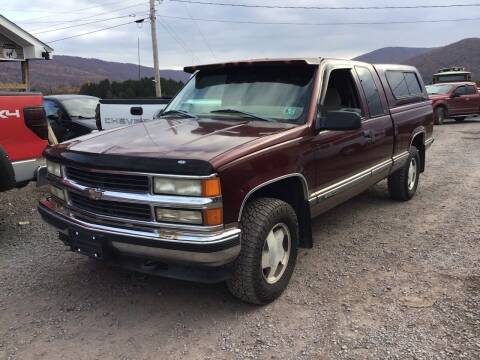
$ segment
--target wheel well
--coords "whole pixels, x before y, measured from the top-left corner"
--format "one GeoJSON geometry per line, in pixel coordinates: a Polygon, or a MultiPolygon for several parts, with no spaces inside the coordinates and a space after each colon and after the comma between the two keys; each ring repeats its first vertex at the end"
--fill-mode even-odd
{"type": "Polygon", "coordinates": [[[425,167],[425,151],[424,138],[425,134],[424,133],[420,133],[416,135],[415,136],[412,141],[412,146],[414,146],[418,149],[421,163],[420,166],[420,171],[424,173],[425,167]]]}
{"type": "Polygon", "coordinates": [[[310,209],[308,199],[308,191],[304,185],[304,181],[300,177],[295,176],[273,182],[262,187],[250,194],[246,202],[256,198],[266,197],[275,198],[286,202],[292,206],[296,213],[299,223],[299,246],[303,248],[312,248],[312,239],[310,217],[310,209]]]}
{"type": "Polygon", "coordinates": [[[447,117],[448,113],[448,109],[446,105],[444,104],[440,104],[434,107],[434,111],[439,108],[443,108],[445,110],[445,114],[447,117]]]}
{"type": "Polygon", "coordinates": [[[15,187],[15,177],[14,170],[6,152],[0,144],[0,174],[2,174],[0,178],[0,192],[9,190],[15,187]]]}

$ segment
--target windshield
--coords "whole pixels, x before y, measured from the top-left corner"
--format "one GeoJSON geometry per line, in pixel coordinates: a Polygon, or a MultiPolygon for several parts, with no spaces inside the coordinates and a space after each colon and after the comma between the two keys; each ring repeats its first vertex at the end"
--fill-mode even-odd
{"type": "Polygon", "coordinates": [[[304,123],[304,116],[310,99],[315,67],[311,66],[302,66],[285,65],[281,66],[260,66],[238,67],[228,69],[201,71],[193,78],[186,85],[165,110],[165,113],[169,112],[182,111],[198,117],[247,118],[254,120],[271,120],[299,124],[304,123]]]}
{"type": "Polygon", "coordinates": [[[95,117],[95,110],[99,100],[98,98],[74,98],[70,99],[62,100],[62,103],[70,117],[93,118],[95,117]]]}
{"type": "Polygon", "coordinates": [[[453,86],[452,85],[440,84],[438,85],[427,85],[426,88],[428,94],[431,95],[445,95],[449,93],[453,86]]]}

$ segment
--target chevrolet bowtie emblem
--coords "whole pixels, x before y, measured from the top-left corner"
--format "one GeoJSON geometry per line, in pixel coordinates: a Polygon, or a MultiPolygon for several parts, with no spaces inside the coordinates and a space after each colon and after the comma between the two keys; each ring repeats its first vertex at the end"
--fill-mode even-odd
{"type": "Polygon", "coordinates": [[[93,200],[99,200],[103,197],[103,193],[105,193],[101,190],[96,188],[89,188],[85,190],[85,191],[89,198],[93,200]]]}

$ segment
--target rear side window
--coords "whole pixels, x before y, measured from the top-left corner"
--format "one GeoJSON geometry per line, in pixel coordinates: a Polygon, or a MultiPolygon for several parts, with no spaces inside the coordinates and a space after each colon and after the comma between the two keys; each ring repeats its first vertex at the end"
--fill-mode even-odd
{"type": "Polygon", "coordinates": [[[390,87],[395,98],[399,99],[421,95],[423,92],[421,86],[417,77],[414,72],[401,71],[387,71],[386,76],[390,87]]]}
{"type": "Polygon", "coordinates": [[[368,68],[362,67],[355,67],[360,80],[366,98],[367,104],[369,111],[371,117],[379,116],[384,114],[384,111],[378,89],[374,81],[373,75],[368,68]]]}
{"type": "Polygon", "coordinates": [[[408,89],[409,89],[409,94],[412,95],[418,95],[422,94],[422,90],[419,82],[415,73],[411,72],[405,72],[404,74],[408,89]]]}

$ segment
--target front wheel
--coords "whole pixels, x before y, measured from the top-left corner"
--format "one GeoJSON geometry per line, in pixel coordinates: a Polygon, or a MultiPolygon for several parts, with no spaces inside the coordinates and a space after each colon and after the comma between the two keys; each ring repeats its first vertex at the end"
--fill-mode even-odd
{"type": "Polygon", "coordinates": [[[288,285],[296,263],[299,228],[297,216],[293,208],[286,202],[272,198],[258,198],[249,202],[245,208],[241,220],[242,235],[240,255],[235,262],[232,276],[227,282],[227,286],[233,295],[246,302],[254,304],[266,304],[278,298],[288,285]]]}
{"type": "Polygon", "coordinates": [[[388,177],[388,187],[389,193],[392,199],[400,201],[406,201],[411,199],[415,194],[418,186],[420,171],[420,158],[418,149],[412,145],[407,161],[403,167],[388,177]]]}
{"type": "Polygon", "coordinates": [[[446,114],[446,109],[443,107],[437,107],[434,112],[434,124],[437,125],[442,125],[447,115],[446,114]]]}

